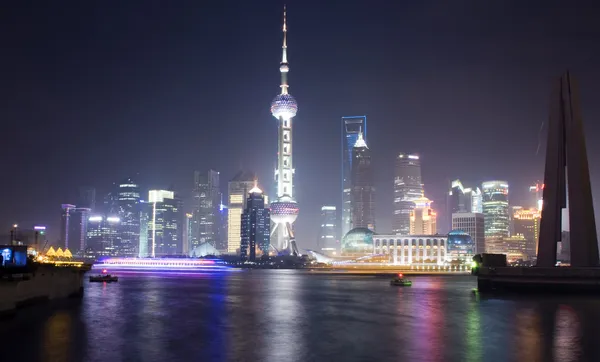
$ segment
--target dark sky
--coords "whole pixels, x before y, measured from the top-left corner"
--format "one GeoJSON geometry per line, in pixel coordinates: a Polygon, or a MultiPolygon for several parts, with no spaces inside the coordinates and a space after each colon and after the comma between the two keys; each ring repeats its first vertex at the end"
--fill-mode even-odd
{"type": "MultiPolygon", "coordinates": [[[[185,195],[191,187],[193,170],[214,168],[222,172],[222,187],[241,168],[257,171],[263,185],[270,189],[276,150],[276,123],[269,111],[270,101],[279,91],[282,1],[144,1],[9,2],[0,13],[2,52],[0,56],[0,117],[3,137],[0,144],[1,182],[0,225],[8,230],[11,224],[49,224],[57,238],[61,203],[72,202],[78,186],[91,185],[106,192],[112,183],[131,175],[147,187],[174,187],[185,195]]],[[[518,203],[525,197],[527,185],[543,176],[544,143],[536,155],[542,122],[547,118],[550,89],[555,78],[568,68],[579,78],[594,192],[600,192],[599,124],[600,38],[599,8],[593,1],[369,0],[344,1],[288,0],[290,91],[300,103],[294,131],[297,196],[302,211],[297,222],[300,247],[315,246],[320,204],[340,203],[340,116],[367,114],[369,125],[368,139],[376,172],[378,232],[390,231],[394,156],[401,151],[421,153],[426,196],[441,201],[450,179],[460,178],[469,186],[487,179],[507,179],[511,186],[511,201],[518,203]]]]}

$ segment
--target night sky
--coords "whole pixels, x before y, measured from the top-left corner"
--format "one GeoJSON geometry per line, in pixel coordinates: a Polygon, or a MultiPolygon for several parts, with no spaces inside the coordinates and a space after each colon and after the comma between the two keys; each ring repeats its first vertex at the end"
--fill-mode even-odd
{"type": "MultiPolygon", "coordinates": [[[[256,171],[264,188],[271,191],[277,139],[276,122],[269,112],[270,102],[280,89],[281,26],[283,1],[142,1],[9,2],[0,11],[0,33],[2,37],[0,116],[3,136],[0,146],[2,201],[0,205],[0,226],[8,231],[13,223],[49,225],[51,238],[58,238],[61,203],[74,202],[79,185],[97,186],[99,195],[124,178],[132,175],[143,187],[174,188],[184,196],[190,193],[193,169],[221,171],[223,189],[240,168],[256,171]]],[[[600,37],[599,8],[593,1],[483,1],[479,0],[427,1],[390,0],[348,1],[288,0],[289,92],[296,97],[300,108],[294,126],[296,194],[301,210],[296,226],[300,248],[315,247],[321,205],[341,203],[341,116],[368,115],[368,140],[376,173],[378,232],[391,231],[394,156],[401,151],[420,153],[426,196],[441,204],[450,179],[460,178],[467,187],[488,179],[509,180],[511,204],[519,204],[526,196],[527,185],[543,177],[545,124],[552,82],[568,68],[579,80],[594,194],[600,193],[600,125],[600,37]]]]}

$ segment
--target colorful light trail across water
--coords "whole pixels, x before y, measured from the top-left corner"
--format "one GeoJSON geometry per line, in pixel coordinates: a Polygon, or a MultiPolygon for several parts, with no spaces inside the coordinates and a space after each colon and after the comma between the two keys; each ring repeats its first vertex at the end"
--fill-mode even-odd
{"type": "Polygon", "coordinates": [[[219,259],[196,259],[174,258],[108,258],[100,261],[93,265],[91,269],[98,270],[107,269],[113,271],[151,272],[184,272],[191,273],[214,272],[230,271],[235,270],[219,259]]]}

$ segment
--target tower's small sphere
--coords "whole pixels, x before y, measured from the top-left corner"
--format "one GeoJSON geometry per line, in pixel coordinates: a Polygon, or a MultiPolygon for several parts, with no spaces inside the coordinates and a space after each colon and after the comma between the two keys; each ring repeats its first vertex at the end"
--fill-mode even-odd
{"type": "Polygon", "coordinates": [[[271,106],[271,112],[274,117],[278,119],[282,118],[287,120],[293,118],[297,113],[298,107],[297,103],[295,99],[292,95],[288,94],[279,94],[273,99],[271,106]]]}
{"type": "Polygon", "coordinates": [[[270,207],[271,211],[270,215],[272,221],[278,224],[288,223],[292,224],[297,218],[299,212],[299,208],[296,202],[289,198],[281,198],[281,199],[271,202],[270,207]]]}

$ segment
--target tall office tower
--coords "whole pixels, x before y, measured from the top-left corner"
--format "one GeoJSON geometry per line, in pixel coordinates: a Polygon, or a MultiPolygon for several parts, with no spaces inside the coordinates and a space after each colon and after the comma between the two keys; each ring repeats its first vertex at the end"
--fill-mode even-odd
{"type": "Polygon", "coordinates": [[[414,201],[415,207],[410,213],[410,235],[435,235],[437,232],[437,216],[435,211],[431,207],[432,201],[423,196],[414,201]]]}
{"type": "Polygon", "coordinates": [[[352,224],[352,228],[367,228],[372,231],[375,231],[375,189],[373,179],[373,172],[371,164],[371,153],[361,133],[360,132],[358,138],[353,148],[352,174],[351,177],[352,224]]]}
{"type": "Polygon", "coordinates": [[[92,210],[96,210],[96,189],[92,187],[85,186],[79,188],[79,198],[77,202],[77,206],[83,208],[88,208],[92,210]]]}
{"type": "Polygon", "coordinates": [[[61,233],[59,246],[60,246],[66,249],[70,247],[70,234],[71,228],[70,223],[71,219],[71,215],[76,206],[71,204],[61,204],[62,211],[61,216],[61,233]]]}
{"type": "Polygon", "coordinates": [[[118,252],[118,247],[120,244],[120,221],[119,217],[114,215],[108,216],[97,214],[89,216],[88,223],[86,242],[85,256],[89,258],[97,258],[105,256],[115,256],[118,252]]]}
{"type": "Polygon", "coordinates": [[[486,253],[485,228],[485,219],[483,213],[452,213],[452,230],[458,230],[463,231],[469,235],[470,235],[475,244],[475,254],[486,253]]]}
{"type": "Polygon", "coordinates": [[[317,251],[328,256],[333,256],[339,254],[339,244],[335,234],[338,232],[336,225],[337,219],[337,211],[336,206],[321,206],[321,213],[320,234],[317,243],[317,251]]]}
{"type": "Polygon", "coordinates": [[[544,184],[539,181],[537,181],[535,185],[530,186],[529,189],[530,201],[527,207],[531,209],[536,209],[540,211],[541,213],[542,208],[543,198],[543,194],[544,184]]]}
{"type": "Polygon", "coordinates": [[[396,160],[394,184],[394,205],[393,232],[396,234],[409,235],[410,231],[410,212],[414,209],[415,205],[414,201],[420,198],[423,194],[423,188],[421,180],[421,169],[419,155],[400,153],[396,160]]]}
{"type": "Polygon", "coordinates": [[[154,204],[147,202],[143,200],[140,200],[140,223],[138,255],[141,259],[142,258],[151,256],[151,248],[149,236],[150,236],[150,221],[153,214],[154,204]]]}
{"type": "Polygon", "coordinates": [[[483,212],[485,220],[486,251],[500,251],[504,246],[504,239],[509,237],[510,224],[508,194],[509,190],[507,181],[490,181],[482,183],[483,203],[483,212]]]}
{"type": "Polygon", "coordinates": [[[241,216],[246,205],[245,204],[248,191],[252,189],[256,178],[255,174],[253,173],[241,171],[228,183],[228,206],[227,233],[228,237],[227,244],[227,253],[238,253],[241,242],[241,236],[240,232],[241,228],[241,216]]]}
{"type": "Polygon", "coordinates": [[[293,228],[293,224],[299,214],[299,209],[293,194],[294,190],[293,177],[294,179],[292,136],[292,122],[298,110],[298,105],[296,101],[288,91],[289,87],[287,77],[289,66],[287,59],[287,32],[286,11],[284,6],[282,59],[280,64],[281,82],[281,93],[275,97],[271,104],[271,114],[277,119],[278,129],[278,137],[277,168],[275,172],[275,180],[277,184],[277,198],[271,204],[271,218],[274,224],[272,232],[274,236],[276,249],[280,252],[298,255],[293,228]]]}
{"type": "Polygon", "coordinates": [[[149,231],[151,256],[177,255],[182,253],[183,223],[183,214],[180,200],[175,195],[173,191],[163,190],[150,190],[148,200],[152,205],[152,216],[149,223],[149,231]]]}
{"type": "Polygon", "coordinates": [[[342,117],[341,121],[342,126],[342,195],[341,230],[340,237],[345,236],[352,228],[352,215],[351,192],[352,182],[351,178],[352,174],[353,150],[354,146],[357,142],[359,133],[362,133],[364,139],[367,140],[367,120],[366,116],[351,116],[349,117],[342,117]]]}
{"type": "Polygon", "coordinates": [[[447,201],[447,212],[449,216],[455,213],[482,213],[482,191],[478,188],[464,188],[460,180],[452,181],[447,201]]]}
{"type": "Polygon", "coordinates": [[[528,258],[535,258],[537,254],[537,248],[539,236],[539,228],[541,216],[541,212],[535,208],[533,209],[525,209],[521,208],[513,211],[512,219],[513,223],[514,233],[515,236],[520,235],[524,237],[526,241],[526,248],[524,251],[528,258]]]}
{"type": "Polygon", "coordinates": [[[118,255],[129,257],[133,257],[138,255],[139,240],[140,234],[140,187],[130,177],[118,184],[116,192],[116,198],[115,202],[117,215],[120,219],[120,244],[118,248],[118,255]]]}
{"type": "Polygon", "coordinates": [[[270,210],[265,207],[265,200],[262,191],[255,185],[249,192],[246,202],[245,210],[241,217],[241,227],[240,231],[241,237],[240,256],[243,261],[255,261],[258,255],[268,255],[270,243],[270,210]]]}
{"type": "Polygon", "coordinates": [[[191,213],[186,213],[184,220],[183,240],[182,255],[190,255],[190,251],[194,248],[190,245],[193,238],[192,234],[193,228],[194,223],[193,222],[194,215],[191,213]]]}
{"type": "Polygon", "coordinates": [[[204,174],[199,171],[194,171],[194,187],[192,192],[194,201],[192,214],[193,214],[190,248],[192,249],[206,242],[210,243],[212,247],[216,247],[219,240],[221,240],[220,215],[220,210],[221,196],[219,184],[219,171],[210,170],[204,174]]]}
{"type": "Polygon", "coordinates": [[[68,248],[72,254],[81,254],[85,251],[87,234],[88,220],[92,212],[91,208],[79,207],[75,207],[70,210],[69,231],[69,244],[68,248]]]}

